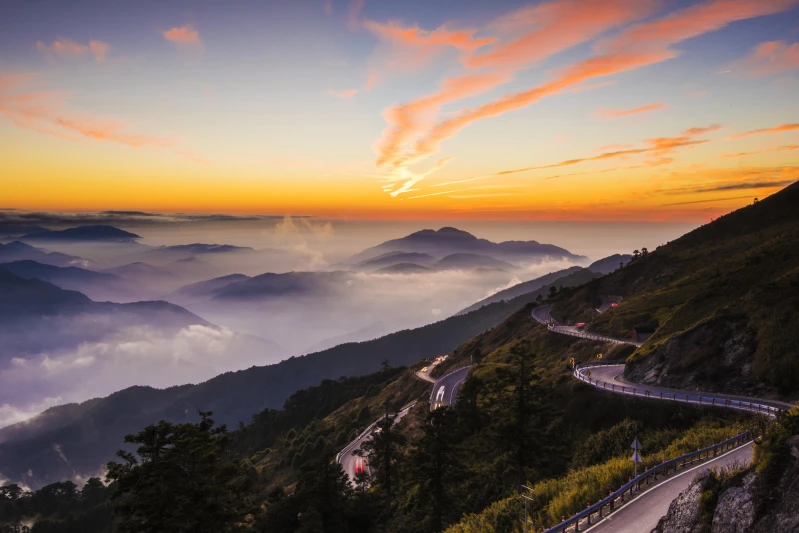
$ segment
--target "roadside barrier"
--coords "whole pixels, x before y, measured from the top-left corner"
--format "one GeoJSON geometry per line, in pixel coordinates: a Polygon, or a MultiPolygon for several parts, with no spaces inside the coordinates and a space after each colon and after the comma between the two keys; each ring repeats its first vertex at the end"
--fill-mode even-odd
{"type": "Polygon", "coordinates": [[[556,533],[570,531],[579,532],[582,519],[586,521],[585,526],[589,527],[614,511],[618,501],[625,502],[625,497],[630,498],[637,492],[641,492],[641,485],[648,485],[650,481],[655,482],[659,475],[663,477],[680,469],[684,469],[703,459],[714,458],[728,451],[746,444],[751,441],[751,431],[746,431],[722,442],[697,451],[688,453],[664,462],[645,471],[602,500],[567,519],[557,525],[545,530],[544,533],[556,533]]]}
{"type": "Polygon", "coordinates": [[[613,363],[609,361],[602,365],[594,363],[579,365],[574,369],[574,376],[578,379],[600,389],[621,394],[647,398],[710,406],[723,407],[763,414],[773,417],[790,406],[779,402],[766,401],[754,398],[740,398],[717,394],[703,393],[691,393],[674,390],[652,390],[645,385],[627,385],[611,383],[593,378],[588,375],[592,367],[621,363],[617,362],[613,363]]]}
{"type": "MultiPolygon", "coordinates": [[[[751,442],[754,434],[748,430],[731,438],[703,449],[688,453],[666,461],[645,471],[602,500],[543,532],[545,533],[580,532],[581,521],[586,528],[613,512],[618,502],[632,497],[634,493],[641,492],[641,487],[657,481],[659,475],[663,477],[701,461],[710,459],[751,442]]],[[[597,388],[615,393],[653,399],[674,401],[709,406],[724,407],[762,414],[774,418],[789,405],[751,398],[730,397],[716,394],[692,393],[673,390],[653,390],[645,386],[616,384],[596,379],[588,375],[591,368],[624,364],[619,360],[577,365],[573,373],[576,378],[597,388]]]]}
{"type": "MultiPolygon", "coordinates": [[[[340,463],[343,456],[347,453],[351,452],[356,445],[367,435],[372,432],[374,428],[383,418],[383,416],[372,423],[342,450],[336,455],[335,462],[340,463]]],[[[414,401],[401,409],[397,414],[398,415],[409,410],[416,405],[417,401],[414,401]]]]}

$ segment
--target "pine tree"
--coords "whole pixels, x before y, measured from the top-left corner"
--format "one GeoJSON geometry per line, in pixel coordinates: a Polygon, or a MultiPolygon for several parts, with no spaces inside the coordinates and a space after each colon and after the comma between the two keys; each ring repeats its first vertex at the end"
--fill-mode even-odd
{"type": "Polygon", "coordinates": [[[107,480],[117,483],[112,497],[116,502],[115,512],[119,520],[118,530],[122,533],[170,532],[228,532],[240,530],[239,525],[253,509],[248,497],[250,479],[241,464],[228,456],[231,441],[224,425],[215,428],[210,412],[200,412],[201,419],[199,423],[174,424],[164,421],[146,427],[138,434],[125,436],[125,442],[139,445],[136,455],[121,449],[117,454],[123,462],[108,462],[107,480]]]}

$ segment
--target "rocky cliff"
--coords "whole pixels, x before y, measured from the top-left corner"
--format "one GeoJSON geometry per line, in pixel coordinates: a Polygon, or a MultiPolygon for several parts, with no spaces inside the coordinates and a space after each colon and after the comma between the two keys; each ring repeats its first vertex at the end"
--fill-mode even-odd
{"type": "Polygon", "coordinates": [[[698,476],[691,485],[673,501],[667,514],[651,533],[799,533],[799,435],[794,435],[785,441],[780,457],[781,471],[775,480],[770,480],[762,468],[752,467],[736,474],[711,472],[698,476]]]}

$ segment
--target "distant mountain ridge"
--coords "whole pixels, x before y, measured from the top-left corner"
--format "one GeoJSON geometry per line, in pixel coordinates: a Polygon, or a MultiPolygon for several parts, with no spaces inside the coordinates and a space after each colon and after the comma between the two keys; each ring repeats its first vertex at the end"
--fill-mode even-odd
{"type": "Polygon", "coordinates": [[[508,241],[497,243],[477,237],[467,232],[451,227],[444,227],[438,230],[425,229],[398,239],[390,240],[366,249],[350,258],[350,264],[357,264],[377,258],[391,252],[414,253],[426,254],[439,258],[458,253],[470,253],[490,256],[496,259],[509,262],[539,262],[545,260],[568,260],[576,262],[584,262],[588,258],[573,254],[567,250],[551,244],[542,244],[535,241],[508,241]]]}
{"type": "MultiPolygon", "coordinates": [[[[124,435],[160,419],[178,422],[194,420],[197,409],[213,411],[215,420],[233,426],[267,407],[279,408],[292,393],[328,378],[367,374],[379,369],[384,359],[393,365],[407,365],[426,358],[448,353],[460,344],[499,323],[548,290],[546,286],[510,301],[496,302],[464,315],[451,317],[423,327],[396,332],[370,341],[343,344],[323,351],[299,357],[292,357],[274,365],[254,367],[242,371],[225,373],[203,383],[163,389],[132,387],[103,398],[53,408],[27,422],[0,429],[0,471],[6,478],[17,479],[32,469],[40,483],[68,478],[76,473],[93,472],[112,457],[124,435]],[[57,442],[70,461],[68,466],[53,449],[52,442],[57,442]]],[[[592,275],[583,269],[555,282],[568,286],[578,282],[577,276],[592,275]]]]}
{"type": "Polygon", "coordinates": [[[120,277],[111,273],[103,273],[72,266],[62,267],[44,264],[31,260],[23,260],[7,263],[0,263],[0,268],[3,268],[16,275],[28,279],[35,278],[50,282],[64,289],[80,291],[96,301],[130,301],[138,299],[137,296],[141,291],[135,282],[120,277]]]}
{"type": "Polygon", "coordinates": [[[43,241],[66,242],[133,242],[141,238],[139,235],[122,230],[113,226],[105,225],[88,225],[60,230],[50,230],[23,235],[19,239],[23,241],[43,241]]]}
{"type": "Polygon", "coordinates": [[[77,266],[86,267],[92,262],[82,258],[58,252],[53,252],[32,246],[20,241],[13,241],[6,244],[0,243],[0,263],[6,263],[25,260],[32,260],[40,263],[57,266],[77,266]]]}
{"type": "Polygon", "coordinates": [[[162,301],[149,301],[124,304],[105,302],[95,302],[81,292],[63,289],[51,283],[35,278],[28,279],[16,275],[0,264],[0,338],[4,339],[3,351],[0,355],[4,358],[18,357],[61,349],[74,348],[85,342],[96,342],[117,328],[119,324],[133,325],[144,324],[170,328],[183,327],[194,324],[208,325],[207,321],[179,306],[162,301]]]}
{"type": "Polygon", "coordinates": [[[617,270],[631,261],[633,256],[629,254],[615,254],[596,261],[587,267],[592,271],[603,274],[608,274],[617,270]]]}

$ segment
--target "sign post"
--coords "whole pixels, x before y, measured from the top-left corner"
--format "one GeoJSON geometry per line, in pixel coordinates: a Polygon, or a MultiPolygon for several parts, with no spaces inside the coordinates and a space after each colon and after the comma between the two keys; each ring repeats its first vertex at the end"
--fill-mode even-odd
{"type": "Polygon", "coordinates": [[[639,463],[643,463],[640,453],[642,447],[640,443],[636,437],[632,443],[631,447],[634,451],[633,455],[632,455],[631,459],[634,463],[634,477],[637,477],[637,466],[639,463]]]}

